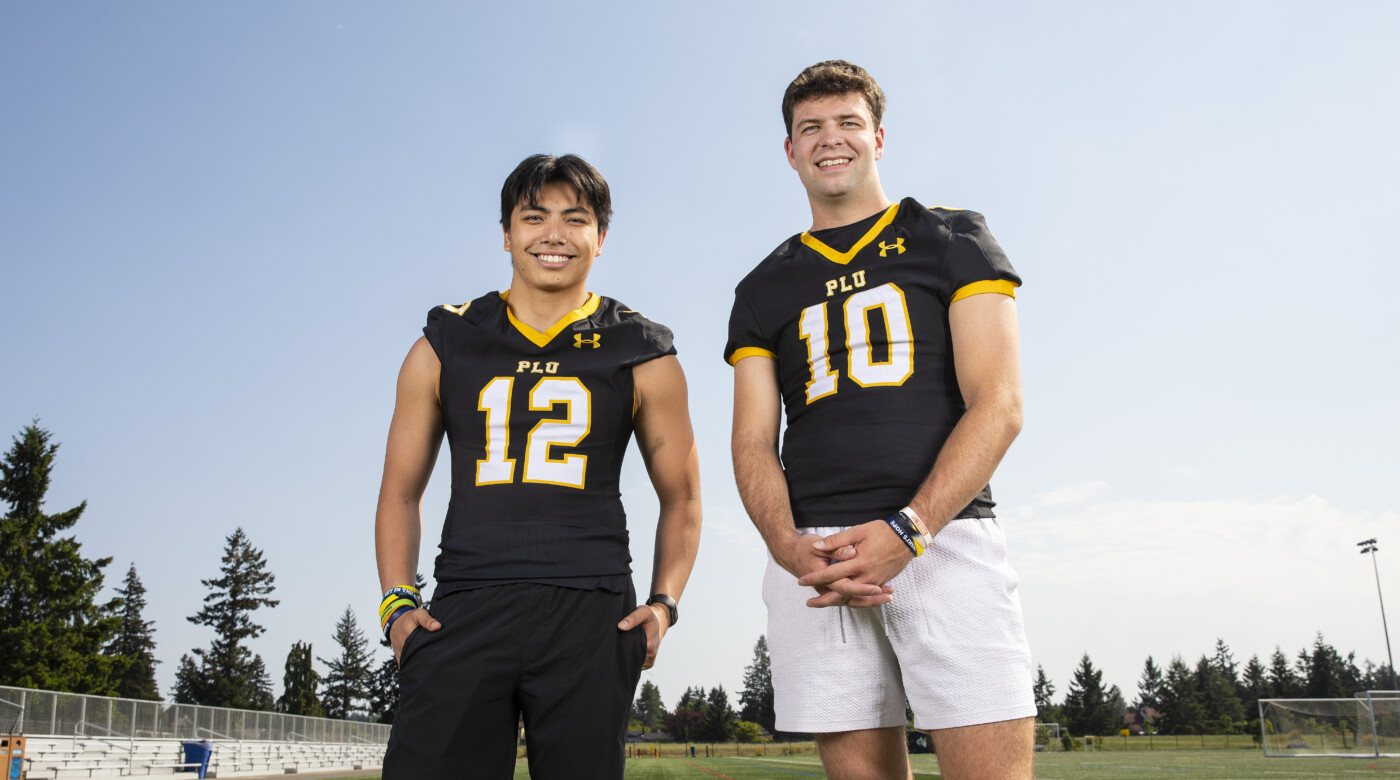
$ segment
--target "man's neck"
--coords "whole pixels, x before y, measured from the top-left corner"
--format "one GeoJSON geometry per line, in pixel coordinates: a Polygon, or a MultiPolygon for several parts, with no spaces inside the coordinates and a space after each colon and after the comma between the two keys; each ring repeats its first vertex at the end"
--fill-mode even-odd
{"type": "Polygon", "coordinates": [[[577,287],[559,291],[547,291],[517,283],[513,280],[508,297],[507,304],[511,312],[518,320],[539,332],[545,332],[571,312],[583,306],[589,300],[589,294],[582,285],[577,287]]]}
{"type": "Polygon", "coordinates": [[[872,192],[858,196],[853,193],[834,198],[814,197],[809,195],[809,203],[812,214],[812,225],[810,230],[814,231],[843,226],[854,223],[885,210],[892,204],[878,185],[872,192]]]}

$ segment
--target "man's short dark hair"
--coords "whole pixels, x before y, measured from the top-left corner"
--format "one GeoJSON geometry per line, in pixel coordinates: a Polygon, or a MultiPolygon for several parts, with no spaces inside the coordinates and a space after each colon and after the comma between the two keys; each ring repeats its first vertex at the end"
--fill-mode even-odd
{"type": "Polygon", "coordinates": [[[844,60],[829,60],[807,67],[792,81],[785,92],[782,103],[782,113],[787,134],[791,139],[794,110],[797,104],[811,99],[856,93],[863,98],[871,114],[876,129],[881,125],[885,104],[885,95],[873,78],[861,67],[844,60]]]}
{"type": "Polygon", "coordinates": [[[546,184],[565,183],[573,187],[582,201],[591,209],[597,221],[600,234],[607,230],[612,212],[609,187],[602,175],[589,163],[576,155],[568,154],[558,157],[546,154],[535,154],[523,160],[507,178],[501,190],[501,226],[509,230],[511,214],[516,206],[537,204],[541,191],[546,184]]]}

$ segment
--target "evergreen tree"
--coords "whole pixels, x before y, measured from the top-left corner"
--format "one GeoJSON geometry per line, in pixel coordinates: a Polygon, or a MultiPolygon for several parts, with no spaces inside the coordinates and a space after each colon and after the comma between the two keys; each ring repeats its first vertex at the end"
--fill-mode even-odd
{"type": "Polygon", "coordinates": [[[1105,694],[1106,707],[1113,719],[1113,727],[1116,731],[1127,727],[1123,716],[1130,711],[1128,705],[1117,685],[1112,685],[1105,694]]]}
{"type": "Polygon", "coordinates": [[[204,605],[197,614],[187,619],[192,623],[213,628],[216,636],[209,648],[192,650],[198,660],[197,671],[190,677],[189,672],[195,665],[193,659],[187,667],[183,659],[177,674],[177,685],[198,704],[260,710],[272,710],[271,680],[261,657],[251,652],[243,643],[264,633],[265,628],[253,622],[252,613],[259,608],[276,606],[281,602],[267,597],[273,592],[275,576],[267,570],[263,552],[253,546],[239,527],[227,538],[219,578],[201,581],[211,592],[204,597],[204,605]]]}
{"type": "Polygon", "coordinates": [[[1161,670],[1155,663],[1152,657],[1148,655],[1138,682],[1138,698],[1135,704],[1138,710],[1146,719],[1148,708],[1160,711],[1160,696],[1164,682],[1161,670]]]}
{"type": "Polygon", "coordinates": [[[1197,664],[1193,675],[1198,700],[1201,704],[1202,712],[1202,725],[1208,731],[1214,733],[1230,733],[1243,723],[1243,708],[1236,694],[1236,686],[1227,679],[1214,659],[1202,655],[1197,664]]]}
{"type": "Polygon", "coordinates": [[[325,711],[316,693],[320,678],[312,663],[312,647],[310,643],[295,642],[291,649],[285,663],[283,695],[278,699],[276,708],[278,712],[295,715],[318,717],[325,717],[325,711]]]}
{"type": "Polygon", "coordinates": [[[713,742],[727,742],[732,740],[735,726],[738,719],[731,705],[723,686],[719,685],[711,689],[707,698],[704,717],[701,727],[701,739],[713,742]]]}
{"type": "Polygon", "coordinates": [[[154,657],[153,622],[144,620],[143,611],[146,605],[145,595],[146,591],[132,562],[122,588],[118,588],[120,624],[117,635],[104,650],[104,654],[124,660],[124,666],[117,678],[117,696],[134,699],[159,700],[154,667],[159,662],[154,657]]]}
{"type": "Polygon", "coordinates": [[[1256,720],[1258,715],[1258,701],[1263,698],[1268,698],[1268,671],[1264,666],[1257,655],[1250,658],[1243,671],[1241,685],[1244,694],[1241,700],[1246,720],[1256,720]]]}
{"type": "Polygon", "coordinates": [[[649,680],[643,682],[633,708],[634,717],[641,722],[642,726],[648,729],[655,729],[664,723],[666,715],[659,688],[649,680]]]}
{"type": "Polygon", "coordinates": [[[336,626],[334,640],[341,649],[340,655],[332,660],[318,659],[328,667],[322,699],[328,718],[347,719],[367,711],[370,692],[370,657],[368,651],[368,642],[359,628],[352,607],[348,606],[336,626]]]}
{"type": "Polygon", "coordinates": [[[741,720],[757,723],[771,733],[775,731],[776,717],[774,707],[774,694],[771,671],[771,664],[766,636],[761,635],[755,644],[753,662],[746,668],[743,683],[744,687],[740,695],[741,710],[739,716],[741,720]]]}
{"type": "Polygon", "coordinates": [[[1325,642],[1323,635],[1319,632],[1316,636],[1311,654],[1304,651],[1304,656],[1307,660],[1305,677],[1305,691],[1309,698],[1339,698],[1350,697],[1354,691],[1345,689],[1347,672],[1344,661],[1334,648],[1325,642]]]}
{"type": "Polygon", "coordinates": [[[43,511],[58,446],[35,422],[23,428],[0,463],[0,497],[9,507],[0,521],[0,684],[112,696],[119,691],[118,675],[129,662],[101,654],[119,628],[116,599],[100,605],[96,600],[103,586],[103,571],[112,558],[86,559],[76,537],[60,535],[75,525],[86,508],[86,502],[52,516],[43,511]]]}
{"type": "MultiPolygon", "coordinates": [[[[1047,676],[1043,667],[1038,665],[1036,678],[1033,685],[1033,695],[1037,710],[1037,720],[1043,722],[1062,722],[1063,716],[1061,708],[1054,704],[1054,696],[1056,689],[1052,681],[1047,676]]],[[[912,724],[912,718],[906,719],[912,724]]],[[[908,714],[909,709],[906,703],[906,710],[908,714]]]]}
{"type": "Polygon", "coordinates": [[[1168,666],[1159,696],[1161,716],[1157,725],[1160,732],[1166,734],[1197,734],[1203,727],[1203,713],[1196,690],[1196,681],[1180,655],[1174,655],[1168,666]]]}
{"type": "Polygon", "coordinates": [[[1070,730],[1073,734],[1101,736],[1116,733],[1121,726],[1121,715],[1116,715],[1110,711],[1102,681],[1102,672],[1095,669],[1089,656],[1086,652],[1072,678],[1063,707],[1063,712],[1070,730]]]}
{"type": "Polygon", "coordinates": [[[1211,659],[1212,664],[1220,674],[1223,680],[1233,688],[1238,690],[1240,683],[1237,664],[1230,649],[1223,639],[1217,638],[1214,654],[1211,659]]]}
{"type": "Polygon", "coordinates": [[[1287,657],[1278,646],[1270,657],[1270,663],[1267,673],[1267,678],[1269,689],[1269,698],[1298,698],[1302,692],[1302,685],[1288,661],[1287,657]]]}
{"type": "Polygon", "coordinates": [[[174,686],[172,690],[172,697],[177,704],[198,704],[203,693],[203,683],[198,668],[189,654],[183,654],[177,667],[174,686]]]}

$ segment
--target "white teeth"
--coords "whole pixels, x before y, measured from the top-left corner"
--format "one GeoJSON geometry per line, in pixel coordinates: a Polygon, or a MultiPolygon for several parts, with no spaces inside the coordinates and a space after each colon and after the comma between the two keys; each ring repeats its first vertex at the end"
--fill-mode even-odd
{"type": "Polygon", "coordinates": [[[825,160],[818,163],[818,167],[828,167],[834,165],[842,164],[851,162],[849,158],[840,158],[842,159],[829,160],[825,160]]]}
{"type": "Polygon", "coordinates": [[[564,255],[544,254],[536,255],[537,259],[548,264],[562,264],[568,262],[569,257],[564,255]]]}

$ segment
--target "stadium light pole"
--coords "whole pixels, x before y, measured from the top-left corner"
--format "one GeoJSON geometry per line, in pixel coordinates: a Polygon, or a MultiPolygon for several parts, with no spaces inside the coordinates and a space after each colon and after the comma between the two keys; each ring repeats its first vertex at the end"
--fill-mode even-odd
{"type": "Polygon", "coordinates": [[[1387,646],[1388,663],[1390,668],[1392,680],[1392,690],[1400,690],[1396,683],[1396,672],[1394,664],[1384,606],[1375,554],[1378,549],[1377,540],[1372,538],[1358,543],[1357,546],[1362,547],[1361,554],[1371,553],[1373,565],[1373,570],[1375,574],[1384,630],[1387,646]]]}

